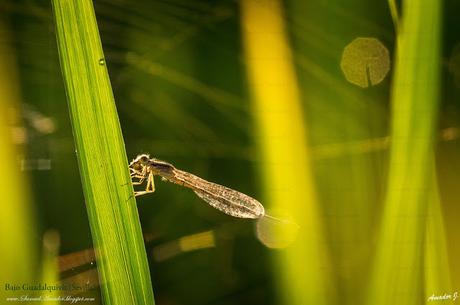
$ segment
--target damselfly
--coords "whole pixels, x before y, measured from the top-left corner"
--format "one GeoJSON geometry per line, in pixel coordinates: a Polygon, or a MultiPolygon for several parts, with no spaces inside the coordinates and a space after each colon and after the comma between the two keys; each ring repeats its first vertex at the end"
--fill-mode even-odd
{"type": "Polygon", "coordinates": [[[190,173],[177,169],[171,164],[154,158],[150,158],[149,155],[141,154],[134,159],[129,165],[130,173],[134,185],[141,185],[146,180],[147,182],[145,190],[141,191],[135,192],[135,196],[151,193],[155,191],[153,180],[154,175],[158,175],[164,180],[192,189],[200,198],[215,208],[227,214],[236,217],[257,219],[265,216],[273,218],[265,214],[264,206],[255,199],[242,193],[221,185],[207,181],[190,173]]]}

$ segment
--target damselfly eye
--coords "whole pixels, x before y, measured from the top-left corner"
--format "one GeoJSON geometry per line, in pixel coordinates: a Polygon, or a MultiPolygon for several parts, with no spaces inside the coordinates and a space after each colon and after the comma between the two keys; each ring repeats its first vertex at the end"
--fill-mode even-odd
{"type": "Polygon", "coordinates": [[[142,156],[139,160],[142,165],[146,165],[149,161],[150,159],[148,157],[144,155],[145,156],[142,156]]]}

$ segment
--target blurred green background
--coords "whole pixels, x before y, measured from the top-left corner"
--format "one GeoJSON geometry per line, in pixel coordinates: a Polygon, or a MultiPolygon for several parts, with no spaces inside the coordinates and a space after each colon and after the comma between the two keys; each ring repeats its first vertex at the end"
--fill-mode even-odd
{"type": "MultiPolygon", "coordinates": [[[[287,304],[286,285],[312,282],[323,283],[322,294],[314,297],[315,304],[365,304],[382,225],[387,181],[392,109],[390,100],[393,66],[381,83],[363,88],[348,82],[340,68],[344,47],[358,37],[376,37],[387,49],[394,64],[395,33],[387,1],[312,1],[288,0],[281,3],[279,11],[272,11],[272,1],[268,1],[268,10],[279,17],[291,58],[286,58],[295,70],[300,113],[305,129],[305,148],[308,152],[307,168],[315,190],[314,219],[320,237],[316,255],[328,262],[322,265],[300,256],[292,258],[290,267],[283,266],[283,259],[289,258],[289,248],[271,249],[257,238],[255,222],[232,218],[210,207],[189,191],[156,179],[156,193],[138,198],[138,208],[145,235],[156,303],[161,305],[200,304],[287,304]],[[281,268],[290,268],[299,272],[284,273],[281,268]]],[[[281,207],[272,201],[269,181],[283,181],[296,187],[291,192],[303,192],[296,173],[281,172],[279,177],[267,167],[257,110],[252,101],[256,95],[248,71],[254,70],[246,52],[251,37],[242,25],[251,16],[245,2],[225,0],[205,1],[164,0],[160,1],[94,0],[94,6],[128,155],[132,158],[141,153],[147,153],[206,179],[235,189],[268,203],[268,210],[281,207]]],[[[22,217],[30,242],[18,251],[34,246],[39,254],[44,233],[55,229],[60,235],[60,253],[76,263],[79,252],[92,246],[57,51],[50,2],[42,0],[0,0],[0,40],[3,62],[1,73],[2,124],[11,130],[15,151],[6,160],[2,181],[7,181],[17,165],[21,170],[17,192],[24,193],[30,208],[7,209],[8,196],[2,199],[3,220],[18,212],[33,216],[22,217]],[[14,100],[6,92],[14,92],[14,100]]],[[[460,165],[460,26],[457,21],[460,5],[457,1],[448,0],[443,3],[441,46],[441,75],[437,124],[434,133],[435,170],[440,209],[419,221],[424,225],[434,218],[436,224],[426,236],[433,236],[437,253],[434,258],[421,251],[420,255],[428,265],[444,265],[442,283],[439,291],[418,290],[424,301],[432,294],[454,293],[460,289],[459,197],[460,165]]],[[[285,210],[301,224],[313,210],[298,208],[302,203],[286,203],[285,210]]],[[[87,260],[60,273],[62,278],[76,276],[94,267],[87,260]]],[[[14,248],[18,237],[4,233],[18,230],[4,225],[1,244],[14,248]]],[[[23,277],[34,278],[37,267],[30,267],[23,277]]],[[[289,125],[289,121],[272,121],[273,126],[289,125]]]]}

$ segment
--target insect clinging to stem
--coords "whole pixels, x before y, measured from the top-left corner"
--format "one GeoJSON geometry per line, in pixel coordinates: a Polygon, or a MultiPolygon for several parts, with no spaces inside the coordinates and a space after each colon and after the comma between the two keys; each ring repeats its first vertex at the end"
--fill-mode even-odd
{"type": "Polygon", "coordinates": [[[135,196],[151,193],[155,191],[153,180],[154,176],[159,176],[164,180],[192,189],[200,198],[215,208],[233,217],[257,219],[265,217],[284,222],[283,220],[270,216],[265,214],[265,210],[262,204],[254,198],[232,189],[212,182],[207,181],[193,174],[177,169],[170,163],[153,158],[146,154],[140,154],[129,164],[130,174],[134,185],[140,185],[147,181],[146,187],[144,191],[136,191],[135,196]]]}

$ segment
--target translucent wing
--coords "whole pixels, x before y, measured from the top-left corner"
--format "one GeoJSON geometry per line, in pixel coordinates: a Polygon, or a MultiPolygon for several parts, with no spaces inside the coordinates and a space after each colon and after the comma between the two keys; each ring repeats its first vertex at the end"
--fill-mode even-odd
{"type": "Polygon", "coordinates": [[[170,165],[166,168],[155,167],[157,175],[168,181],[172,182],[185,187],[191,188],[201,199],[205,201],[213,207],[233,217],[257,219],[264,216],[265,214],[264,208],[261,203],[251,197],[239,192],[221,185],[207,181],[199,177],[185,171],[179,170],[170,165]]]}
{"type": "Polygon", "coordinates": [[[246,195],[236,191],[220,186],[225,189],[221,189],[221,194],[210,193],[210,192],[199,189],[194,189],[194,192],[203,200],[209,204],[213,207],[229,215],[234,217],[245,218],[249,218],[256,219],[264,216],[264,209],[262,205],[256,200],[246,195]]]}

